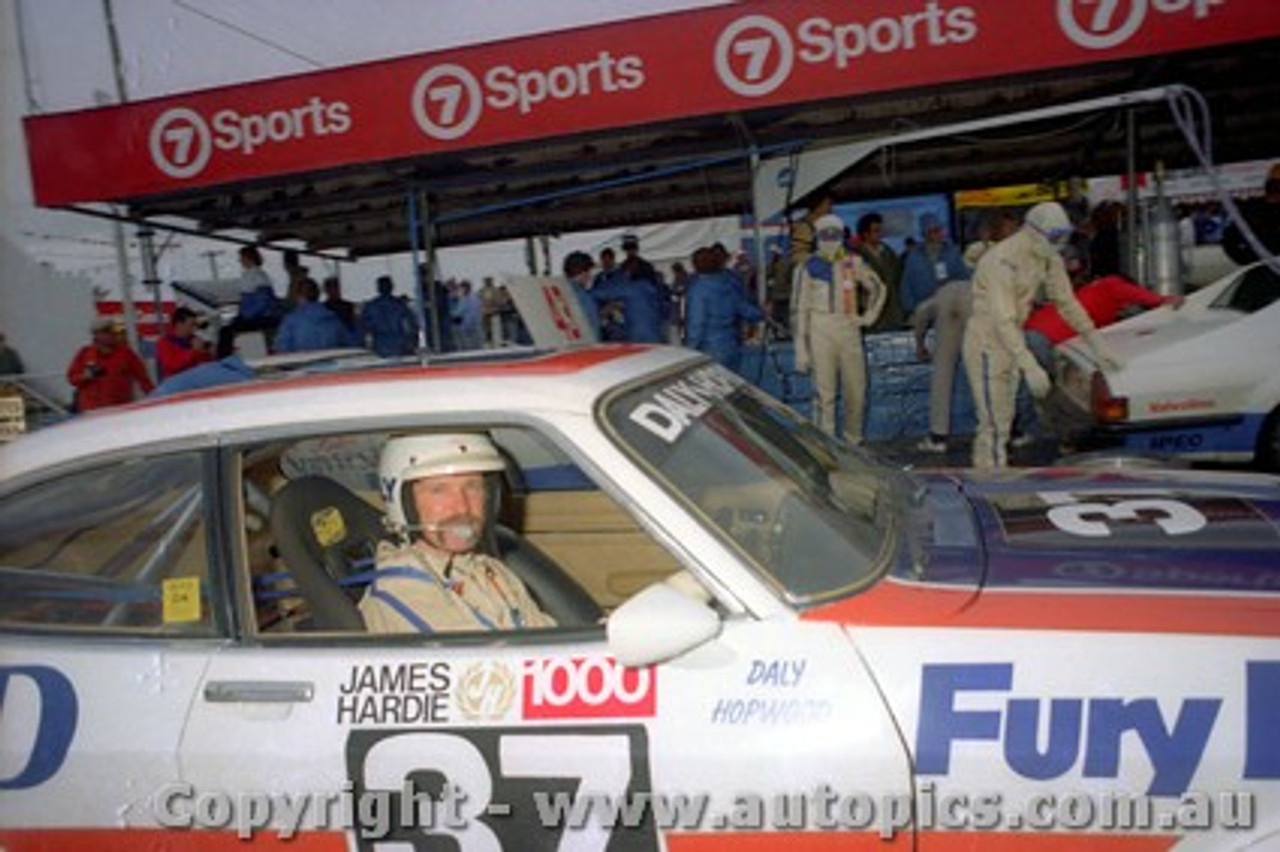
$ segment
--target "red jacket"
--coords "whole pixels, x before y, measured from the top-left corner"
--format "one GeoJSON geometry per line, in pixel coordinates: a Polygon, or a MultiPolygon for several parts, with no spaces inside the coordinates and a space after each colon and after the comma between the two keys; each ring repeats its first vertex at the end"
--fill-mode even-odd
{"type": "Polygon", "coordinates": [[[141,359],[128,346],[121,344],[108,351],[100,350],[95,343],[89,343],[77,352],[67,370],[67,379],[76,389],[76,407],[79,412],[128,403],[134,399],[134,384],[139,387],[143,395],[150,392],[154,386],[141,359]]]}
{"type": "Polygon", "coordinates": [[[176,337],[172,334],[167,334],[156,343],[156,351],[159,379],[163,380],[200,364],[213,360],[213,356],[209,352],[193,348],[191,340],[176,337]]]}
{"type": "MultiPolygon", "coordinates": [[[[1111,275],[1100,278],[1077,289],[1075,296],[1097,328],[1102,328],[1117,321],[1122,310],[1135,305],[1151,308],[1161,306],[1165,300],[1154,292],[1131,282],[1120,276],[1111,275]]],[[[1055,346],[1076,336],[1077,332],[1064,321],[1055,304],[1049,303],[1035,310],[1024,324],[1024,330],[1040,332],[1055,346]]]]}

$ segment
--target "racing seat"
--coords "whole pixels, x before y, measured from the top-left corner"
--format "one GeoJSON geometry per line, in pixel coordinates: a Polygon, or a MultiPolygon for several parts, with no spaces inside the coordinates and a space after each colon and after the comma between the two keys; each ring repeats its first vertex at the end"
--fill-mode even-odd
{"type": "Polygon", "coordinates": [[[558,564],[533,544],[505,526],[497,525],[494,531],[496,555],[518,576],[542,609],[556,620],[557,625],[563,627],[586,626],[597,623],[604,615],[603,611],[592,597],[558,564]]]}
{"type": "Polygon", "coordinates": [[[297,590],[308,605],[311,615],[309,629],[320,631],[365,631],[365,624],[356,604],[364,586],[344,586],[342,581],[373,565],[360,566],[355,563],[362,558],[372,559],[379,539],[385,535],[382,513],[338,482],[322,476],[308,475],[290,481],[272,499],[269,518],[274,541],[297,590]]]}

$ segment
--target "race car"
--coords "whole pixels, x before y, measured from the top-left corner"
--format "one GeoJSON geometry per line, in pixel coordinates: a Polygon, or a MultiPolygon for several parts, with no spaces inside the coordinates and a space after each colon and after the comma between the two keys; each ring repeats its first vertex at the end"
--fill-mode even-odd
{"type": "Polygon", "coordinates": [[[1251,463],[1268,470],[1280,470],[1280,330],[1280,274],[1263,263],[1240,269],[1187,297],[1181,308],[1162,307],[1100,330],[1109,348],[1124,361],[1122,369],[1105,373],[1095,368],[1090,350],[1077,338],[1057,348],[1058,383],[1076,410],[1092,416],[1092,426],[1083,441],[1089,445],[1196,461],[1251,463]]]}
{"type": "Polygon", "coordinates": [[[687,349],[617,345],[308,373],[306,369],[89,414],[0,447],[0,838],[3,849],[659,850],[870,849],[1280,850],[1280,479],[1254,473],[1075,469],[904,472],[822,432],[733,373],[687,349]],[[483,434],[502,458],[493,551],[555,621],[555,627],[369,634],[360,616],[373,548],[388,532],[378,458],[392,435],[483,434]]]}

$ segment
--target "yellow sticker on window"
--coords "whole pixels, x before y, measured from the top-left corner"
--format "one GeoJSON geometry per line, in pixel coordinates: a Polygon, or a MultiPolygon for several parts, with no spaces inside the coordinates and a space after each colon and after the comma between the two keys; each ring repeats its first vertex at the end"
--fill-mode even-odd
{"type": "Polygon", "coordinates": [[[325,507],[312,514],[310,520],[313,533],[317,542],[323,547],[328,547],[344,540],[347,534],[343,517],[340,511],[334,507],[325,507]]]}
{"type": "Polygon", "coordinates": [[[198,577],[165,578],[162,582],[162,619],[165,624],[176,623],[195,622],[201,620],[201,604],[200,581],[198,577]]]}

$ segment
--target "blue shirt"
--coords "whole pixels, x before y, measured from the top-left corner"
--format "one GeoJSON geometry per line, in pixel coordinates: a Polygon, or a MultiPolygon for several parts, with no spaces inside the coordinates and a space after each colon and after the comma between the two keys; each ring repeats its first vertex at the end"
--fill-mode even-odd
{"type": "Polygon", "coordinates": [[[405,302],[390,294],[381,294],[365,303],[360,314],[360,322],[362,333],[371,339],[371,347],[381,358],[413,353],[417,343],[417,323],[413,313],[405,302]]]}
{"type": "Polygon", "coordinates": [[[174,375],[161,382],[148,396],[152,397],[161,397],[183,392],[251,380],[254,376],[254,372],[239,355],[234,354],[220,360],[199,365],[174,375]]]}
{"type": "Polygon", "coordinates": [[[738,277],[725,269],[715,273],[694,275],[690,280],[687,291],[687,317],[685,345],[707,353],[726,366],[736,370],[740,354],[740,322],[760,322],[765,318],[762,309],[750,300],[738,277]]]}
{"type": "Polygon", "coordinates": [[[901,289],[903,307],[908,313],[914,311],[917,306],[932,296],[943,283],[954,280],[970,280],[971,273],[964,261],[960,249],[952,243],[943,242],[936,261],[932,260],[923,244],[912,247],[904,259],[901,289]]]}
{"type": "Polygon", "coordinates": [[[590,292],[591,297],[599,304],[618,302],[622,303],[626,330],[626,338],[629,342],[644,343],[664,343],[662,328],[664,315],[661,294],[657,286],[653,281],[641,278],[629,279],[623,276],[616,276],[597,282],[590,292]]]}
{"type": "Polygon", "coordinates": [[[276,335],[274,345],[274,352],[297,352],[359,346],[359,342],[354,334],[337,315],[319,303],[311,302],[302,302],[283,318],[276,335]]]}

